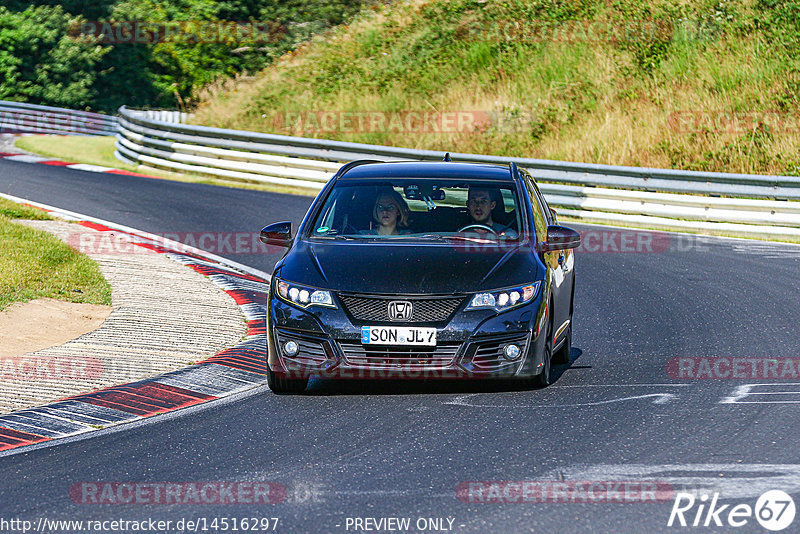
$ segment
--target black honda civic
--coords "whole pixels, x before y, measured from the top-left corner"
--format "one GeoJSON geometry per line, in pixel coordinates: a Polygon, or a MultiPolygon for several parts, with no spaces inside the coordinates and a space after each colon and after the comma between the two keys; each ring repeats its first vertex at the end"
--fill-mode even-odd
{"type": "Polygon", "coordinates": [[[275,267],[267,301],[268,385],[276,393],[302,392],[311,376],[366,379],[505,378],[543,387],[549,384],[551,362],[568,363],[571,349],[575,270],[573,249],[580,245],[579,233],[557,224],[555,212],[550,209],[530,174],[512,163],[508,166],[451,162],[447,156],[443,162],[396,162],[356,161],[342,166],[318,195],[293,237],[290,222],[275,223],[261,230],[262,242],[289,248],[275,267]]]}

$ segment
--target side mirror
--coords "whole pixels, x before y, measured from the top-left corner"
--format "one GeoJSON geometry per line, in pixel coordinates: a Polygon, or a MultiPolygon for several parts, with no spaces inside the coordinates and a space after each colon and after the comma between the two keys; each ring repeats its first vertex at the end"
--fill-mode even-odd
{"type": "Polygon", "coordinates": [[[269,245],[273,245],[285,247],[289,247],[292,241],[291,230],[291,222],[279,222],[267,226],[261,230],[259,239],[263,243],[269,245]]]}
{"type": "Polygon", "coordinates": [[[552,217],[554,221],[557,221],[557,212],[551,206],[549,209],[552,217]]]}
{"type": "Polygon", "coordinates": [[[541,248],[542,252],[549,252],[561,250],[573,249],[579,247],[581,242],[580,234],[574,230],[566,227],[555,225],[551,225],[547,227],[547,240],[541,244],[541,248]]]}

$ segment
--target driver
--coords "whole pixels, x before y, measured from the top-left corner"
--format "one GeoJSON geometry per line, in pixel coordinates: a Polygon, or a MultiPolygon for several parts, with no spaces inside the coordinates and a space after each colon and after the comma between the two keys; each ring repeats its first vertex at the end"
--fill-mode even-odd
{"type": "MultiPolygon", "coordinates": [[[[517,233],[513,229],[492,220],[492,212],[496,206],[496,201],[492,200],[490,190],[486,188],[474,187],[470,187],[468,191],[467,207],[472,220],[470,225],[481,225],[492,229],[499,236],[504,236],[512,239],[517,237],[517,233]]],[[[487,230],[479,227],[470,228],[480,233],[487,233],[487,230]]]]}

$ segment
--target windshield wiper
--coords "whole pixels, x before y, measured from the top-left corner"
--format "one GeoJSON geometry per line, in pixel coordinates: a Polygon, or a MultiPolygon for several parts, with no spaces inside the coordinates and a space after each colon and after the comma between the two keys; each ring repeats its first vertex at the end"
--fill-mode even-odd
{"type": "Polygon", "coordinates": [[[320,235],[316,236],[312,236],[312,239],[327,240],[346,240],[346,241],[359,239],[363,239],[363,236],[340,235],[320,235]]]}
{"type": "Polygon", "coordinates": [[[441,241],[452,240],[463,240],[481,243],[490,243],[497,242],[497,240],[489,238],[484,238],[473,235],[458,235],[426,234],[421,236],[417,236],[416,239],[421,239],[441,241]]]}
{"type": "Polygon", "coordinates": [[[515,239],[498,239],[493,236],[484,238],[476,235],[457,235],[448,236],[448,238],[456,240],[462,240],[469,241],[477,243],[486,244],[501,244],[505,246],[509,243],[515,243],[518,241],[515,239]]]}

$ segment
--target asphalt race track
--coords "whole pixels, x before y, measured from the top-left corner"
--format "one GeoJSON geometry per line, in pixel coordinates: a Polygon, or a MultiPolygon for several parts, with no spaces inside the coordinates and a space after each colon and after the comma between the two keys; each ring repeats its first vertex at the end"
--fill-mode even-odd
{"type": "MultiPolygon", "coordinates": [[[[513,491],[501,499],[489,492],[457,493],[465,487],[515,488],[504,482],[579,483],[654,482],[675,492],[719,493],[720,504],[753,504],[767,490],[785,490],[800,506],[800,380],[715,379],[677,380],[674,357],[768,359],[796,357],[800,346],[798,301],[800,246],[669,235],[667,245],[654,252],[578,252],[572,363],[554,368],[554,385],[544,390],[511,390],[506,384],[312,381],[306,396],[275,396],[264,386],[250,394],[45,447],[0,456],[0,507],[2,519],[53,520],[206,520],[209,529],[213,518],[280,518],[276,532],[356,532],[377,526],[363,519],[410,518],[410,531],[473,532],[764,532],[753,517],[744,527],[667,527],[675,495],[657,503],[607,492],[595,502],[561,497],[551,502],[515,502],[513,491]],[[286,497],[276,504],[90,504],[74,493],[85,482],[175,483],[236,482],[272,482],[285,486],[286,497]]],[[[312,198],[80,171],[0,160],[0,191],[151,232],[255,232],[269,222],[301,220],[312,198]]],[[[269,272],[278,256],[215,253],[269,272]]],[[[618,230],[575,225],[582,232],[598,232],[596,242],[613,241],[618,230]]],[[[799,518],[785,532],[800,532],[799,518]]],[[[685,516],[694,521],[696,506],[685,516]]]]}

